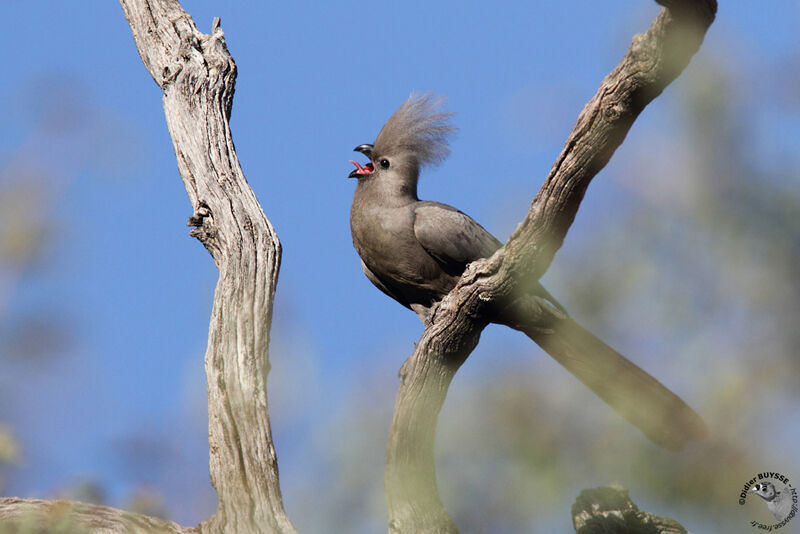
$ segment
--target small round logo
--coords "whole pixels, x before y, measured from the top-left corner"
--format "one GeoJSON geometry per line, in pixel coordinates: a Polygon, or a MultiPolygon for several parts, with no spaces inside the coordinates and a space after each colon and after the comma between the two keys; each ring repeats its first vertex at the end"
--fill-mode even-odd
{"type": "MultiPolygon", "coordinates": [[[[738,502],[742,507],[749,501],[760,501],[753,503],[761,507],[766,511],[760,513],[759,517],[765,518],[771,515],[775,521],[762,522],[755,520],[750,520],[750,525],[754,528],[769,531],[780,529],[793,519],[798,512],[798,494],[796,489],[792,486],[788,477],[780,473],[774,472],[762,472],[753,477],[744,484],[740,492],[738,502]]],[[[751,504],[747,509],[755,510],[751,504]]]]}

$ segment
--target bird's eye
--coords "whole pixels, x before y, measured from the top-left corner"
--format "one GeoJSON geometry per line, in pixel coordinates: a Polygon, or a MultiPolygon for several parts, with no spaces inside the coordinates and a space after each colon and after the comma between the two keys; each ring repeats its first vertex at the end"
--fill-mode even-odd
{"type": "Polygon", "coordinates": [[[388,168],[389,168],[390,164],[389,160],[387,159],[381,159],[380,162],[381,167],[385,169],[388,168]]]}

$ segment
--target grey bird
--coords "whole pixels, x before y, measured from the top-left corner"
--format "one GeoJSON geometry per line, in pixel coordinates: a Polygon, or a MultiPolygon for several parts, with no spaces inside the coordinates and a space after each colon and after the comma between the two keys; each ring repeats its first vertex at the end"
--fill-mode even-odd
{"type": "Polygon", "coordinates": [[[793,501],[790,490],[784,486],[782,490],[778,491],[772,482],[762,482],[754,485],[748,492],[753,493],[761,497],[766,503],[769,510],[778,522],[782,521],[791,513],[793,501]]]}
{"type": "MultiPolygon", "coordinates": [[[[471,217],[452,207],[438,202],[418,200],[417,185],[421,169],[441,163],[449,153],[448,138],[454,129],[450,122],[452,114],[441,111],[441,99],[426,94],[410,97],[384,124],[373,144],[362,144],[353,149],[370,159],[366,165],[350,160],[357,167],[348,175],[358,179],[350,214],[353,244],[361,259],[361,266],[368,279],[384,293],[415,312],[425,324],[436,305],[456,284],[469,262],[492,255],[502,244],[471,217]]],[[[653,441],[669,449],[680,450],[687,441],[702,439],[707,431],[702,419],[678,397],[650,375],[606,345],[571,319],[563,308],[537,281],[526,298],[498,315],[495,321],[524,332],[556,360],[653,441]]]]}

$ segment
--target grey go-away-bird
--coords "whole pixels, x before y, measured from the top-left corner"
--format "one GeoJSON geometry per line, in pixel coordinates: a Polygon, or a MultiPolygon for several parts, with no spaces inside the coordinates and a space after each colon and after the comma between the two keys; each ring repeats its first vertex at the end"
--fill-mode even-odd
{"type": "Polygon", "coordinates": [[[790,490],[785,486],[779,492],[771,482],[756,483],[748,492],[753,493],[761,497],[766,503],[768,508],[778,522],[783,521],[791,513],[793,501],[790,490]]]}
{"type": "MultiPolygon", "coordinates": [[[[421,169],[442,162],[449,153],[448,137],[454,130],[450,123],[451,114],[440,110],[441,100],[426,94],[410,97],[385,123],[373,144],[362,144],[354,149],[371,160],[364,165],[351,160],[356,167],[349,175],[358,179],[350,214],[353,243],[361,259],[361,266],[368,279],[384,293],[416,312],[425,323],[432,309],[457,283],[468,263],[493,254],[502,244],[479,224],[461,211],[439,202],[418,200],[417,183],[421,169]]],[[[601,398],[655,442],[669,449],[681,449],[686,441],[702,439],[706,431],[702,419],[677,396],[655,379],[577,324],[541,285],[537,283],[528,297],[535,305],[526,307],[548,318],[546,327],[512,317],[498,317],[497,322],[511,326],[525,333],[601,398]]]]}

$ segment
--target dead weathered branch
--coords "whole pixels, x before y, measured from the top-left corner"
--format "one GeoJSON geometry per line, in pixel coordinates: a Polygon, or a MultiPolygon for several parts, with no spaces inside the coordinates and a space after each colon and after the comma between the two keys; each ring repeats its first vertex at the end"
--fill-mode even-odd
{"type": "Polygon", "coordinates": [[[293,528],[283,509],[276,456],[272,442],[267,406],[266,376],[268,369],[268,346],[274,294],[280,262],[280,245],[275,233],[245,179],[236,156],[228,121],[230,114],[236,74],[235,62],[228,53],[218,19],[214,21],[211,35],[200,33],[176,0],[120,0],[144,64],[164,93],[164,110],[182,178],[195,212],[188,223],[196,228],[192,232],[210,251],[221,273],[214,298],[206,360],[209,407],[210,476],[219,498],[218,512],[199,528],[205,532],[294,532],[293,528]]]}
{"type": "Polygon", "coordinates": [[[493,308],[523,291],[544,273],[567,233],[590,181],[605,165],[623,140],[637,116],[685,67],[699,47],[716,11],[716,0],[664,0],[662,10],[645,34],[636,36],[621,62],[603,81],[595,96],[587,103],[525,218],[503,247],[489,259],[477,261],[468,267],[458,284],[440,304],[411,356],[401,369],[401,381],[387,447],[386,488],[390,531],[394,533],[452,533],[458,531],[441,504],[436,487],[433,451],[433,440],[437,417],[454,374],[475,346],[483,329],[493,316],[493,308]]]}
{"type": "Polygon", "coordinates": [[[199,239],[209,251],[221,272],[214,299],[205,364],[207,377],[209,418],[210,477],[220,499],[217,513],[195,529],[186,529],[173,523],[103,507],[63,502],[4,500],[0,503],[0,518],[22,525],[31,520],[39,528],[47,525],[54,514],[62,513],[77,527],[89,532],[141,532],[290,533],[295,531],[284,511],[279,486],[276,455],[273,447],[267,409],[266,375],[268,370],[268,346],[274,294],[280,262],[280,243],[240,169],[228,124],[236,75],[235,64],[225,45],[224,36],[216,18],[210,35],[200,33],[176,0],[120,0],[143,62],[163,92],[164,110],[182,178],[193,209],[191,234],[199,239]]]}
{"type": "Polygon", "coordinates": [[[574,218],[587,187],[596,174],[604,167],[627,134],[634,121],[645,107],[667,87],[684,69],[701,44],[707,29],[713,21],[716,11],[716,0],[661,0],[662,10],[646,33],[634,36],[631,46],[619,64],[602,82],[597,92],[582,110],[559,156],[551,169],[525,218],[509,239],[503,259],[503,269],[518,276],[508,276],[512,281],[522,278],[539,280],[549,266],[555,253],[559,249],[574,218]]]}

